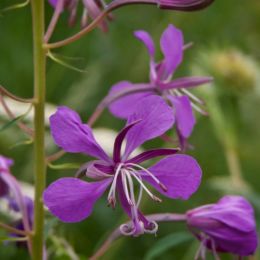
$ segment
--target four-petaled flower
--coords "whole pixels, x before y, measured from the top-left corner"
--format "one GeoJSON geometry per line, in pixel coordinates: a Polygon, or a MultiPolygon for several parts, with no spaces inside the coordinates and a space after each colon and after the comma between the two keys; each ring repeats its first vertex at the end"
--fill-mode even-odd
{"type": "Polygon", "coordinates": [[[198,188],[201,178],[201,170],[198,164],[192,157],[185,155],[173,155],[179,149],[159,149],[149,150],[133,157],[131,155],[134,150],[146,141],[161,135],[173,126],[174,118],[171,110],[164,100],[156,96],[151,96],[144,99],[136,107],[136,112],[129,116],[127,124],[117,136],[114,142],[113,157],[109,157],[96,141],[89,126],[82,123],[77,113],[66,107],[59,107],[57,111],[50,119],[51,132],[56,144],[68,152],[75,153],[84,153],[98,159],[83,165],[79,172],[85,171],[86,176],[96,181],[90,182],[83,181],[77,178],[61,178],[50,185],[44,192],[44,203],[54,215],[64,222],[78,222],[89,216],[97,199],[110,187],[107,198],[110,206],[115,207],[117,194],[121,205],[132,221],[130,226],[122,225],[121,230],[123,234],[136,236],[146,232],[156,232],[158,224],[148,221],[138,208],[144,190],[154,201],[162,201],[150,191],[144,182],[148,183],[165,196],[175,199],[188,199],[198,188]],[[167,156],[148,169],[140,165],[143,162],[159,156],[167,156]],[[141,187],[137,199],[135,190],[134,181],[141,187]],[[121,153],[123,140],[126,140],[125,151],[121,153]]]}
{"type": "Polygon", "coordinates": [[[254,210],[248,201],[244,198],[240,196],[225,196],[216,203],[203,206],[190,210],[186,213],[188,226],[191,231],[201,242],[201,246],[198,252],[198,257],[205,255],[205,248],[212,250],[215,255],[219,252],[227,252],[242,256],[252,255],[256,250],[258,243],[254,214],[254,210]]]}
{"type": "Polygon", "coordinates": [[[144,31],[136,31],[135,36],[144,43],[150,56],[150,83],[134,84],[127,81],[123,81],[118,83],[111,88],[109,95],[111,98],[122,95],[114,101],[109,107],[112,114],[121,118],[126,118],[136,109],[135,104],[144,97],[156,94],[167,101],[173,110],[175,116],[177,132],[179,137],[181,147],[185,149],[185,140],[190,136],[195,123],[195,118],[193,114],[192,108],[202,113],[206,113],[195,103],[202,104],[204,103],[187,90],[188,89],[213,81],[211,77],[185,77],[172,80],[171,79],[175,71],[182,61],[183,57],[184,45],[183,36],[181,31],[170,24],[167,29],[162,34],[160,42],[162,52],[164,55],[164,59],[158,63],[155,62],[155,50],[154,43],[149,34],[144,31]]]}

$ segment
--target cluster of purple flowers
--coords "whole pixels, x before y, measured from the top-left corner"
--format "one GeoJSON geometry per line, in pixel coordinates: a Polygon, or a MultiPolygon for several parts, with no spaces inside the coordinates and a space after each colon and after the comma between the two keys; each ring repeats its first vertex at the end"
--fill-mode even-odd
{"type": "MultiPolygon", "coordinates": [[[[89,19],[94,20],[103,14],[101,13],[108,9],[113,9],[117,8],[121,6],[135,4],[145,4],[154,5],[158,6],[163,9],[169,9],[183,11],[192,11],[202,9],[206,7],[211,4],[215,0],[114,0],[107,4],[104,0],[82,0],[83,8],[83,12],[81,18],[81,24],[83,28],[89,24],[89,19]]],[[[69,25],[75,24],[77,17],[78,7],[80,0],[48,0],[58,14],[62,13],[65,10],[69,11],[69,25]]],[[[112,16],[108,15],[106,20],[101,21],[99,24],[100,27],[103,31],[107,31],[108,25],[108,21],[112,20],[112,16]]]]}
{"type": "MultiPolygon", "coordinates": [[[[173,74],[182,61],[185,48],[182,32],[170,24],[161,36],[160,44],[164,58],[160,63],[155,63],[155,49],[153,41],[148,33],[144,31],[136,31],[134,35],[146,45],[150,58],[150,79],[148,83],[135,84],[125,81],[120,82],[113,86],[108,95],[113,102],[109,105],[109,109],[113,115],[126,120],[126,125],[118,134],[114,141],[112,156],[108,155],[97,142],[90,127],[82,122],[78,114],[74,111],[67,107],[59,107],[57,111],[50,119],[51,133],[56,144],[68,153],[83,153],[96,159],[83,164],[74,177],[61,178],[51,184],[44,192],[43,199],[50,212],[64,222],[76,222],[81,221],[90,215],[97,200],[108,190],[107,197],[108,205],[115,208],[118,199],[121,206],[131,220],[130,224],[123,224],[120,229],[122,234],[136,236],[146,233],[157,233],[158,224],[146,218],[139,208],[144,191],[154,202],[162,202],[160,198],[151,191],[150,186],[163,195],[172,199],[187,199],[199,188],[202,173],[199,165],[195,159],[190,156],[179,153],[180,149],[157,148],[132,156],[133,151],[145,142],[160,136],[167,132],[175,124],[181,148],[185,148],[187,138],[191,135],[195,122],[192,109],[204,113],[200,106],[202,102],[187,89],[211,82],[212,78],[208,77],[185,77],[177,79],[172,79],[173,74]],[[158,157],[164,157],[148,169],[143,163],[158,157]],[[123,150],[124,140],[126,144],[123,150]]],[[[251,206],[244,198],[235,196],[226,196],[217,203],[200,207],[186,212],[186,219],[188,228],[201,242],[201,246],[198,252],[198,257],[204,257],[206,247],[214,252],[229,252],[241,256],[253,254],[257,246],[257,237],[253,210],[251,206]]]]}

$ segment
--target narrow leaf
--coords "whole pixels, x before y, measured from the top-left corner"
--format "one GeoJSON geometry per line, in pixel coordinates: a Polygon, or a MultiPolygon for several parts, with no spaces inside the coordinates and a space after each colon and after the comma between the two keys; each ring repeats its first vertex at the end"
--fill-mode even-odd
{"type": "Polygon", "coordinates": [[[155,259],[155,258],[160,256],[166,251],[174,247],[191,239],[193,237],[188,233],[184,232],[180,232],[178,233],[174,233],[162,238],[155,243],[147,253],[144,258],[144,260],[150,260],[155,259]]]}
{"type": "Polygon", "coordinates": [[[71,163],[57,164],[53,164],[49,163],[48,165],[51,169],[58,170],[74,169],[77,169],[81,166],[79,164],[75,163],[71,163]]]}

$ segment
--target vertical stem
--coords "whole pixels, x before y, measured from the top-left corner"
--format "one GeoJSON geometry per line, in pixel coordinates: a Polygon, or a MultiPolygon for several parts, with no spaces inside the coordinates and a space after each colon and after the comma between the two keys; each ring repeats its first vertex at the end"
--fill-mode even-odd
{"type": "Polygon", "coordinates": [[[35,177],[34,222],[34,227],[32,239],[32,258],[35,260],[39,260],[43,259],[43,243],[44,211],[42,198],[42,194],[45,186],[46,173],[44,135],[44,116],[45,96],[46,74],[46,54],[43,48],[44,34],[44,0],[31,0],[32,12],[33,33],[34,63],[34,97],[35,101],[34,106],[35,110],[34,119],[35,134],[34,143],[34,162],[35,164],[34,169],[35,177]]]}

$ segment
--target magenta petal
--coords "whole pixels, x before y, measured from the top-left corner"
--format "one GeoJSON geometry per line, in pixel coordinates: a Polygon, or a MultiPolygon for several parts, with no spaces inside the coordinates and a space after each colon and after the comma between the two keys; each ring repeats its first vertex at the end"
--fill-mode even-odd
{"type": "Polygon", "coordinates": [[[176,69],[182,61],[183,55],[183,46],[184,44],[183,35],[181,31],[173,26],[174,25],[169,25],[165,31],[163,33],[160,40],[161,49],[164,55],[164,59],[162,63],[162,65],[160,69],[160,75],[163,75],[164,78],[168,78],[176,69]]]}
{"type": "Polygon", "coordinates": [[[55,8],[57,5],[59,0],[48,0],[49,3],[55,8]]]}
{"type": "Polygon", "coordinates": [[[48,186],[43,195],[44,203],[49,209],[51,213],[57,217],[64,222],[77,222],[81,221],[89,216],[92,212],[94,204],[104,192],[113,179],[109,178],[102,181],[89,183],[76,178],[61,178],[48,186]]]}
{"type": "Polygon", "coordinates": [[[113,155],[113,159],[114,163],[119,163],[121,159],[121,149],[123,141],[126,135],[131,128],[135,125],[141,121],[142,120],[136,120],[138,121],[133,122],[130,124],[129,124],[122,129],[117,136],[114,143],[113,155]]]}
{"type": "Polygon", "coordinates": [[[143,98],[136,106],[136,112],[128,118],[128,125],[135,121],[141,119],[142,121],[131,128],[127,134],[126,138],[127,140],[126,148],[124,158],[126,158],[130,155],[133,150],[142,144],[146,141],[152,139],[161,135],[171,128],[174,123],[174,116],[172,110],[161,97],[153,95],[148,97],[143,98]]]}
{"type": "Polygon", "coordinates": [[[145,161],[161,156],[165,156],[174,154],[181,150],[178,149],[161,148],[159,149],[154,149],[146,151],[126,161],[128,162],[125,163],[130,163],[139,164],[145,161]]]}
{"type": "Polygon", "coordinates": [[[243,232],[247,232],[251,231],[255,229],[254,212],[253,208],[248,201],[241,196],[225,196],[214,205],[209,212],[208,217],[219,221],[233,228],[243,232]]]}
{"type": "Polygon", "coordinates": [[[196,122],[192,109],[190,99],[186,96],[176,97],[168,96],[168,97],[171,101],[173,104],[175,109],[176,123],[178,130],[182,137],[187,138],[191,135],[194,126],[196,122]]]}
{"type": "Polygon", "coordinates": [[[195,192],[196,192],[200,184],[202,172],[200,167],[196,160],[190,156],[186,155],[182,155],[178,154],[178,155],[169,156],[161,160],[156,164],[148,169],[167,189],[167,192],[163,191],[161,187],[148,175],[142,172],[142,178],[148,182],[152,185],[161,193],[168,197],[175,199],[187,199],[195,192]]]}
{"type": "Polygon", "coordinates": [[[150,34],[145,31],[139,30],[140,31],[135,31],[134,34],[136,38],[143,42],[147,49],[149,54],[153,60],[155,53],[155,49],[153,40],[150,35],[150,34]]]}
{"type": "Polygon", "coordinates": [[[83,124],[78,114],[74,111],[67,107],[59,107],[55,114],[50,117],[50,123],[51,133],[56,144],[67,152],[76,153],[84,153],[91,156],[108,161],[109,161],[109,157],[107,155],[103,150],[98,144],[93,136],[91,128],[87,125],[83,124]]]}
{"type": "MultiPolygon", "coordinates": [[[[146,90],[143,91],[134,93],[132,92],[130,94],[124,95],[113,102],[109,105],[109,109],[112,114],[117,117],[126,119],[130,115],[135,111],[136,103],[141,99],[146,96],[151,95],[151,90],[145,91],[146,90]]],[[[112,87],[109,93],[110,96],[116,95],[119,93],[123,93],[123,91],[127,91],[128,90],[132,91],[133,89],[134,88],[139,88],[135,86],[137,86],[142,87],[142,89],[145,89],[145,84],[142,86],[142,84],[135,85],[130,82],[126,81],[122,81],[112,86],[112,87]]]]}

